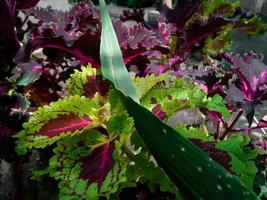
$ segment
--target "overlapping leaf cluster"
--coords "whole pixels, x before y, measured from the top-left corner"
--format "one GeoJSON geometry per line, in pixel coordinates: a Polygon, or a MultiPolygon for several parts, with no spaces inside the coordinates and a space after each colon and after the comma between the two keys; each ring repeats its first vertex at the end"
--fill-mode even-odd
{"type": "MultiPolygon", "coordinates": [[[[58,185],[60,199],[123,199],[123,191],[129,191],[139,198],[149,198],[150,193],[157,196],[164,195],[171,199],[182,199],[180,191],[163,171],[161,163],[157,163],[151,153],[150,145],[144,143],[135,130],[133,119],[127,113],[114,86],[124,85],[120,82],[112,84],[103,77],[110,79],[103,71],[104,67],[100,63],[101,22],[99,10],[90,2],[75,4],[69,12],[56,11],[51,8],[32,7],[39,1],[7,1],[0,2],[0,17],[7,19],[0,22],[0,142],[0,159],[15,161],[14,170],[20,171],[20,164],[31,158],[37,152],[37,163],[32,177],[41,185],[49,175],[58,185]],[[15,157],[14,146],[15,140],[17,153],[27,155],[15,157]],[[10,137],[19,131],[16,137],[10,137]]],[[[263,200],[266,195],[266,159],[258,159],[266,155],[266,137],[257,138],[237,135],[240,132],[253,136],[254,131],[267,126],[266,120],[263,116],[266,101],[267,67],[256,53],[251,52],[243,56],[225,52],[232,46],[231,30],[241,31],[249,35],[261,34],[266,28],[258,17],[244,13],[237,2],[197,0],[191,1],[179,0],[173,9],[158,3],[162,18],[152,25],[144,20],[144,12],[139,10],[125,11],[119,19],[113,19],[113,25],[123,56],[123,60],[132,77],[133,87],[127,92],[136,91],[136,102],[140,98],[141,105],[149,110],[158,118],[173,128],[205,152],[214,160],[239,179],[251,191],[255,191],[263,200]],[[248,119],[248,126],[238,126],[237,123],[243,115],[248,119]]],[[[148,128],[152,124],[143,124],[148,128]]]]}

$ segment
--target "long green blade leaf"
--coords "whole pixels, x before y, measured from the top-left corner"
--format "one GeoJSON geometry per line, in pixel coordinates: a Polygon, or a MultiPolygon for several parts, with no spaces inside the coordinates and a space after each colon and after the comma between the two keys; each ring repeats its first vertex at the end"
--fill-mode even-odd
{"type": "Polygon", "coordinates": [[[198,200],[202,199],[209,200],[223,200],[227,199],[244,200],[252,200],[257,199],[255,195],[248,190],[236,177],[234,177],[197,147],[178,133],[173,129],[162,122],[149,111],[136,103],[132,99],[128,98],[121,94],[124,103],[130,116],[134,118],[136,129],[141,135],[148,147],[160,166],[164,169],[165,172],[178,188],[179,188],[186,199],[191,200],[195,199],[198,200]]]}
{"type": "Polygon", "coordinates": [[[119,90],[136,101],[139,102],[138,96],[134,88],[130,79],[125,65],[115,31],[114,29],[104,0],[100,0],[100,5],[102,22],[103,24],[102,29],[100,49],[101,67],[102,72],[103,76],[110,80],[115,86],[119,90]]]}
{"type": "Polygon", "coordinates": [[[152,154],[169,177],[181,191],[186,199],[191,200],[198,200],[202,199],[213,200],[223,200],[227,199],[244,200],[255,200],[258,198],[244,186],[240,182],[238,179],[230,175],[227,171],[214,161],[210,157],[173,129],[162,122],[158,119],[149,111],[138,104],[137,96],[123,62],[122,56],[110,18],[104,0],[100,0],[100,4],[102,20],[102,26],[101,48],[100,53],[103,75],[113,83],[121,97],[121,99],[130,116],[134,117],[135,123],[135,127],[149,148],[152,154]]]}

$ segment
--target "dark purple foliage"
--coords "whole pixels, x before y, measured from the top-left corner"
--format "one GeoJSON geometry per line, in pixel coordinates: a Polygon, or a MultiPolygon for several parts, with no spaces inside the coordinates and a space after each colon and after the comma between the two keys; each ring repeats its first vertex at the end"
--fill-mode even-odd
{"type": "Polygon", "coordinates": [[[255,53],[251,52],[244,55],[243,57],[239,55],[231,55],[229,56],[231,60],[233,72],[237,75],[237,80],[232,84],[227,92],[227,100],[231,103],[242,105],[242,107],[246,112],[249,123],[251,125],[254,115],[256,107],[262,103],[267,100],[267,67],[255,53]]]}
{"type": "Polygon", "coordinates": [[[39,78],[42,72],[42,66],[40,66],[40,64],[34,61],[31,61],[27,63],[18,64],[12,71],[13,77],[12,75],[11,79],[16,80],[16,84],[20,86],[26,86],[33,82],[39,78]]]}
{"type": "Polygon", "coordinates": [[[6,94],[7,94],[7,93],[12,87],[11,83],[5,82],[4,83],[0,83],[0,96],[2,96],[6,94]]]}
{"type": "Polygon", "coordinates": [[[204,142],[200,140],[196,139],[191,139],[189,140],[205,152],[212,158],[226,169],[228,169],[229,171],[230,167],[231,157],[229,156],[227,152],[215,148],[216,142],[204,142]]]}
{"type": "Polygon", "coordinates": [[[23,96],[21,94],[15,93],[11,96],[6,94],[0,95],[0,103],[1,101],[0,108],[0,114],[1,112],[0,119],[0,137],[9,137],[13,135],[19,131],[22,127],[22,123],[26,122],[28,119],[29,115],[27,111],[29,107],[29,103],[27,99],[23,96]]]}
{"type": "MultiPolygon", "coordinates": [[[[176,48],[173,56],[177,55],[181,58],[177,64],[178,64],[189,59],[189,55],[190,56],[194,55],[192,53],[198,52],[198,54],[201,54],[201,50],[203,49],[206,39],[215,37],[219,35],[221,31],[226,30],[226,25],[230,25],[236,30],[244,32],[248,34],[253,34],[253,27],[254,29],[254,34],[258,34],[264,30],[264,26],[261,24],[260,20],[253,15],[249,15],[241,11],[239,7],[236,8],[228,2],[222,4],[217,8],[208,16],[203,16],[204,11],[203,10],[204,0],[178,0],[176,4],[173,9],[169,8],[164,4],[160,1],[156,4],[158,9],[167,22],[175,25],[177,29],[176,34],[176,48]]],[[[209,2],[212,4],[217,4],[213,2],[209,2]]]]}
{"type": "Polygon", "coordinates": [[[55,62],[60,63],[64,56],[74,57],[80,60],[81,64],[87,64],[89,61],[94,67],[99,67],[98,61],[99,57],[98,52],[100,41],[99,37],[100,33],[97,29],[97,23],[99,23],[99,16],[93,9],[93,7],[86,4],[77,4],[68,14],[48,8],[46,9],[31,9],[27,11],[28,14],[36,17],[41,25],[33,29],[32,29],[30,37],[25,47],[21,48],[15,58],[16,63],[28,62],[32,53],[36,50],[43,48],[46,55],[55,62]]]}
{"type": "Polygon", "coordinates": [[[222,27],[231,22],[222,15],[215,14],[210,16],[207,20],[202,18],[195,20],[191,21],[189,25],[186,24],[198,10],[202,2],[204,1],[200,0],[189,0],[191,1],[183,0],[178,0],[174,8],[175,9],[170,9],[165,5],[161,3],[157,3],[157,8],[160,12],[166,19],[170,23],[175,23],[177,30],[177,37],[176,50],[178,55],[185,59],[189,54],[194,46],[199,44],[212,35],[221,31],[222,27]]]}
{"type": "Polygon", "coordinates": [[[101,186],[107,175],[113,167],[114,163],[114,161],[112,155],[115,149],[115,144],[113,143],[108,143],[98,147],[92,151],[90,156],[88,157],[82,158],[81,161],[83,162],[82,167],[80,174],[80,178],[87,180],[88,184],[89,185],[93,183],[97,183],[99,187],[101,186]]]}
{"type": "Polygon", "coordinates": [[[122,49],[124,60],[127,66],[136,65],[141,73],[139,74],[142,75],[153,58],[158,58],[170,52],[168,45],[170,38],[174,31],[174,27],[170,25],[163,23],[159,23],[159,29],[147,29],[144,25],[140,24],[133,27],[128,28],[124,26],[119,20],[114,25],[115,30],[117,34],[120,45],[122,49]]]}
{"type": "Polygon", "coordinates": [[[103,97],[107,97],[110,87],[110,83],[106,80],[104,80],[102,76],[98,75],[96,76],[91,76],[87,77],[88,82],[85,85],[83,91],[84,91],[83,95],[89,98],[93,98],[94,96],[97,92],[103,96],[103,97]]]}
{"type": "MultiPolygon", "coordinates": [[[[28,86],[27,89],[28,97],[33,101],[34,101],[37,106],[39,106],[50,103],[50,102],[55,101],[66,96],[64,89],[65,85],[61,80],[61,73],[58,72],[58,68],[50,69],[55,66],[45,66],[42,71],[42,73],[38,80],[28,86]]],[[[68,75],[72,71],[67,71],[68,75]]],[[[64,73],[63,73],[62,77],[65,77],[64,73]]]]}
{"type": "Polygon", "coordinates": [[[39,1],[40,0],[3,0],[1,1],[0,2],[0,19],[2,19],[0,22],[0,65],[8,65],[12,64],[12,61],[13,57],[20,47],[18,35],[16,34],[20,34],[20,28],[19,31],[15,32],[15,27],[18,25],[22,26],[19,22],[18,13],[19,10],[26,9],[36,5],[39,1]]]}
{"type": "Polygon", "coordinates": [[[166,18],[169,23],[175,23],[179,31],[192,16],[196,11],[200,5],[203,1],[204,0],[178,0],[175,6],[174,5],[174,9],[171,9],[164,4],[160,1],[157,2],[156,6],[160,13],[166,18]]]}
{"type": "Polygon", "coordinates": [[[191,26],[186,28],[184,33],[181,34],[177,43],[177,48],[178,52],[182,54],[184,56],[188,56],[194,46],[201,43],[202,42],[210,36],[221,31],[223,26],[227,25],[230,21],[221,16],[214,15],[211,17],[206,21],[199,21],[195,23],[191,26]]]}
{"type": "MultiPolygon", "coordinates": [[[[47,57],[46,61],[52,62],[57,65],[61,65],[63,59],[75,59],[78,64],[85,65],[89,63],[97,69],[100,65],[99,55],[100,39],[100,19],[98,11],[93,7],[91,3],[76,4],[69,13],[65,13],[53,10],[51,8],[41,9],[32,8],[25,11],[27,15],[34,16],[40,21],[31,30],[28,41],[25,46],[21,48],[14,58],[16,63],[25,63],[29,62],[31,56],[37,49],[43,49],[43,52],[47,57]]],[[[171,37],[175,32],[175,26],[162,22],[155,28],[149,28],[144,24],[142,12],[136,10],[132,13],[126,11],[122,17],[123,21],[130,20],[138,21],[139,23],[133,27],[127,27],[120,21],[114,21],[114,25],[123,54],[126,65],[129,67],[133,65],[137,66],[141,76],[146,69],[146,66],[150,63],[152,58],[158,58],[170,52],[168,46],[171,37]]]]}
{"type": "Polygon", "coordinates": [[[219,94],[220,96],[225,97],[227,92],[225,89],[226,88],[229,86],[229,83],[232,78],[233,74],[233,73],[222,68],[221,68],[216,72],[208,72],[207,74],[203,74],[199,73],[194,76],[196,76],[199,83],[202,84],[203,82],[205,89],[210,97],[214,96],[215,94],[219,94]],[[223,73],[223,77],[218,77],[217,78],[216,73],[220,72],[223,73]]]}
{"type": "Polygon", "coordinates": [[[143,23],[145,22],[144,18],[145,12],[144,14],[144,10],[140,9],[135,9],[131,10],[124,10],[122,15],[120,16],[120,20],[123,22],[130,21],[134,21],[138,23],[143,23]]]}
{"type": "Polygon", "coordinates": [[[263,128],[267,125],[265,120],[261,119],[266,113],[262,109],[266,103],[267,93],[267,66],[262,61],[262,59],[256,54],[251,52],[241,56],[238,54],[227,54],[223,56],[230,65],[230,69],[226,70],[223,66],[218,66],[216,71],[203,76],[199,75],[196,75],[197,83],[203,87],[208,92],[208,96],[214,96],[215,94],[219,94],[224,97],[229,111],[233,112],[233,118],[230,124],[226,119],[218,113],[216,113],[203,109],[202,110],[215,126],[217,126],[217,132],[215,137],[222,139],[230,132],[246,132],[251,133],[252,130],[263,128]],[[249,127],[242,127],[236,128],[235,126],[237,122],[243,114],[244,112],[249,123],[249,127]],[[252,123],[256,114],[260,121],[257,125],[252,126],[252,123]],[[215,75],[221,73],[220,77],[215,75]],[[220,124],[224,126],[221,130],[220,124]]]}

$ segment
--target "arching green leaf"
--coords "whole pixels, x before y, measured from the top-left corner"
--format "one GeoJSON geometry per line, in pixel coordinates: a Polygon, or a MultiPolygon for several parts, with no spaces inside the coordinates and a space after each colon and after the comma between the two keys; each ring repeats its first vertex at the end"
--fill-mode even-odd
{"type": "Polygon", "coordinates": [[[101,13],[102,17],[102,26],[101,49],[100,53],[103,75],[111,81],[117,89],[122,101],[130,116],[134,118],[136,128],[158,163],[177,187],[179,188],[185,198],[190,200],[194,199],[221,200],[228,199],[245,200],[253,200],[257,197],[239,182],[240,181],[225,170],[202,151],[174,130],[162,122],[149,111],[138,104],[136,92],[131,90],[128,92],[124,86],[131,82],[127,73],[114,74],[114,67],[119,66],[126,69],[123,62],[122,55],[117,42],[115,46],[112,46],[113,41],[117,41],[107,9],[104,0],[100,0],[101,13]]]}
{"type": "Polygon", "coordinates": [[[127,70],[124,63],[119,44],[116,35],[115,31],[113,28],[111,20],[107,10],[107,8],[104,0],[100,0],[100,5],[102,24],[101,42],[100,47],[101,68],[103,76],[110,80],[118,90],[122,91],[125,95],[130,97],[137,102],[139,102],[138,96],[133,86],[127,70]]]}

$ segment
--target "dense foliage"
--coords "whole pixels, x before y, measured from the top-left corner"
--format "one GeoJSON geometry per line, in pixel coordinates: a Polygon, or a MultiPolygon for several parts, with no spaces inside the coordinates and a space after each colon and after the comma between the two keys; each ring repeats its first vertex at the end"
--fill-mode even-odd
{"type": "MultiPolygon", "coordinates": [[[[39,0],[15,1],[0,1],[0,17],[7,20],[0,20],[0,138],[1,160],[12,164],[14,190],[4,198],[33,199],[78,199],[129,199],[128,193],[139,199],[179,199],[196,197],[188,191],[188,196],[184,195],[185,188],[177,187],[177,182],[163,172],[162,164],[155,161],[155,152],[151,151],[151,146],[162,141],[159,137],[149,144],[145,143],[137,132],[141,129],[132,113],[144,111],[125,109],[125,104],[129,106],[134,105],[120,100],[121,94],[115,88],[125,91],[144,107],[152,112],[156,117],[188,139],[228,171],[229,177],[240,180],[248,192],[263,199],[267,199],[267,140],[265,135],[256,133],[267,126],[266,111],[267,89],[267,65],[262,62],[262,55],[252,52],[240,55],[229,52],[232,43],[231,31],[239,31],[249,35],[257,35],[263,33],[266,27],[257,16],[245,13],[241,9],[238,2],[198,0],[191,1],[179,0],[173,9],[158,3],[157,8],[163,16],[155,26],[144,20],[144,12],[140,10],[125,11],[119,19],[113,19],[113,24],[125,64],[131,77],[130,81],[126,78],[122,79],[117,75],[121,73],[120,62],[112,62],[117,67],[112,69],[104,68],[103,59],[99,54],[103,39],[100,11],[90,2],[76,4],[66,13],[48,8],[46,9],[35,7],[39,0]],[[115,80],[112,84],[107,80],[115,80]],[[25,193],[26,189],[33,192],[25,193]]],[[[175,156],[168,160],[166,154],[166,162],[177,159],[182,161],[172,164],[183,167],[181,154],[187,150],[182,146],[175,156]]],[[[201,166],[197,166],[196,172],[187,170],[181,173],[193,178],[199,176],[197,172],[208,171],[201,166]]],[[[140,120],[147,129],[159,132],[154,124],[152,120],[140,120]]],[[[188,152],[183,161],[193,162],[198,154],[196,150],[196,154],[188,152]]],[[[225,190],[219,183],[211,189],[215,195],[225,190]]],[[[207,180],[200,179],[200,184],[208,186],[207,180]]],[[[177,147],[170,145],[170,150],[177,147]]],[[[224,197],[210,197],[211,199],[224,197]]]]}
{"type": "MultiPolygon", "coordinates": [[[[116,4],[120,6],[125,6],[133,8],[141,8],[151,6],[155,3],[155,0],[108,0],[105,2],[110,3],[111,3],[111,2],[116,4]]],[[[84,2],[87,0],[69,0],[70,3],[79,3],[84,2]]],[[[97,0],[92,0],[92,2],[96,5],[100,4],[99,3],[99,1],[97,0]]]]}

